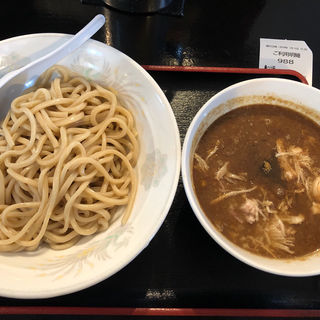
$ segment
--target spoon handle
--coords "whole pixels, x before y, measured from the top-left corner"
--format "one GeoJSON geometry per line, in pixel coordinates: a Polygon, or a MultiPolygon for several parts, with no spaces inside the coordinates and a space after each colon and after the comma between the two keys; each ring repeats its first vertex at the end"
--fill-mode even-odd
{"type": "Polygon", "coordinates": [[[83,28],[70,39],[62,45],[48,54],[33,62],[17,70],[17,74],[18,73],[32,69],[32,73],[40,75],[42,73],[47,69],[59,61],[66,56],[79,47],[93,35],[102,27],[105,22],[105,17],[101,14],[96,16],[83,28]]]}

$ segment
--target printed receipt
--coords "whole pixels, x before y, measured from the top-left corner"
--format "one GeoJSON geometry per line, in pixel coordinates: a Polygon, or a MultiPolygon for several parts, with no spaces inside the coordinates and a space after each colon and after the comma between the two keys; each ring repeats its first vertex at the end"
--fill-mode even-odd
{"type": "Polygon", "coordinates": [[[313,57],[312,51],[311,50],[304,41],[271,39],[261,38],[260,41],[260,45],[259,68],[272,69],[289,69],[294,70],[302,74],[307,80],[309,85],[312,85],[313,57]]]}

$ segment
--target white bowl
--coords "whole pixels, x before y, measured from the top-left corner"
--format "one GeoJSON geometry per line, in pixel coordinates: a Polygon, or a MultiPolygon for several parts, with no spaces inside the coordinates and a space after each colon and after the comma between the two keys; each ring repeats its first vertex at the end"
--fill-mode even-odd
{"type": "Polygon", "coordinates": [[[271,103],[295,109],[312,117],[319,125],[320,121],[320,90],[295,81],[280,79],[262,78],[241,82],[231,86],[223,90],[211,98],[198,112],[190,125],[185,137],[182,154],[182,176],[185,189],[189,202],[196,216],[204,228],[209,234],[218,244],[235,257],[249,265],[264,271],[276,274],[290,276],[308,276],[320,274],[320,254],[316,253],[300,259],[274,259],[262,257],[249,252],[232,243],[217,230],[205,215],[200,206],[193,188],[192,173],[191,167],[193,155],[198,142],[203,134],[209,126],[219,117],[232,109],[245,105],[260,103],[271,103]]]}
{"type": "MultiPolygon", "coordinates": [[[[149,243],[163,222],[168,212],[175,194],[180,172],[180,154],[181,150],[178,129],[171,107],[161,89],[146,71],[131,59],[117,50],[97,41],[91,40],[59,63],[89,78],[103,83],[116,89],[123,104],[132,110],[135,116],[141,148],[136,171],[138,175],[139,186],[133,210],[127,225],[121,226],[120,219],[105,232],[85,238],[71,248],[63,251],[55,251],[43,246],[34,252],[10,253],[0,253],[0,296],[20,298],[41,298],[57,296],[77,291],[86,288],[107,278],[121,269],[139,254],[149,243]]],[[[70,35],[58,34],[35,34],[10,39],[0,42],[0,76],[29,62],[47,53],[70,38],[70,35]]]]}

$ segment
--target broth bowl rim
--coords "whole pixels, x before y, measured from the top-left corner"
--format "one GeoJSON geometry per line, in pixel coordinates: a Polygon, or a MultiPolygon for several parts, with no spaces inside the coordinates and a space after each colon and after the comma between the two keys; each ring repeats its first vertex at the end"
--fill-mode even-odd
{"type": "MultiPolygon", "coordinates": [[[[286,259],[279,259],[269,258],[257,255],[250,252],[233,243],[220,233],[209,220],[199,204],[194,190],[191,166],[191,156],[195,148],[203,134],[211,124],[215,122],[221,115],[209,121],[196,143],[194,143],[194,139],[200,128],[210,111],[215,109],[225,102],[227,102],[236,97],[241,97],[236,94],[220,103],[215,102],[222,99],[231,92],[235,92],[238,89],[245,88],[256,84],[273,83],[277,85],[285,84],[293,87],[312,92],[320,97],[320,90],[302,83],[291,80],[275,78],[260,78],[242,81],[227,87],[212,96],[198,111],[192,120],[189,126],[185,136],[182,149],[181,164],[181,174],[184,187],[188,200],[193,212],[202,226],[215,242],[223,248],[227,252],[237,259],[252,267],[265,272],[277,275],[292,277],[302,277],[320,275],[320,263],[318,268],[310,268],[310,270],[300,270],[299,267],[290,267],[289,270],[284,270],[283,266],[290,266],[310,261],[309,257],[316,256],[312,254],[300,258],[286,259]],[[283,267],[279,268],[280,263],[283,267]]],[[[313,107],[306,107],[309,109],[314,111],[313,107]]],[[[229,110],[223,113],[223,115],[231,111],[229,110]]],[[[318,110],[320,113],[320,105],[318,110]]]]}

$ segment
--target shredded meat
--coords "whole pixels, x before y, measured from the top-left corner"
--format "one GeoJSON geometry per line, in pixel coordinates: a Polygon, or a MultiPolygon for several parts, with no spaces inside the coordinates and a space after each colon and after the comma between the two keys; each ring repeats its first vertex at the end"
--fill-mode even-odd
{"type": "Polygon", "coordinates": [[[253,187],[249,189],[245,189],[233,191],[226,193],[222,194],[222,195],[215,199],[210,202],[211,205],[215,204],[227,198],[231,198],[230,197],[245,193],[248,193],[256,189],[256,186],[253,187]]]}
{"type": "Polygon", "coordinates": [[[237,181],[245,181],[247,180],[245,175],[244,173],[240,174],[237,174],[231,173],[228,169],[229,162],[225,162],[223,166],[218,170],[216,174],[216,178],[221,184],[222,180],[224,180],[228,181],[230,183],[234,183],[237,181]]]}
{"type": "Polygon", "coordinates": [[[278,210],[282,212],[288,212],[289,208],[291,208],[293,202],[293,198],[286,195],[284,199],[282,200],[278,206],[278,210]]]}
{"type": "Polygon", "coordinates": [[[206,162],[201,156],[196,153],[194,154],[194,158],[197,162],[197,166],[200,170],[205,171],[207,171],[209,168],[208,164],[206,162]]]}
{"type": "Polygon", "coordinates": [[[225,176],[228,171],[227,172],[227,167],[229,163],[230,162],[225,162],[223,166],[217,171],[216,175],[216,179],[220,182],[221,179],[225,176]]]}
{"type": "Polygon", "coordinates": [[[275,214],[268,225],[264,228],[265,235],[268,240],[268,244],[271,250],[279,249],[291,254],[295,252],[290,248],[294,247],[294,230],[290,227],[286,228],[284,224],[280,218],[275,214]]]}
{"type": "Polygon", "coordinates": [[[266,213],[264,213],[264,211],[260,201],[256,199],[249,199],[247,198],[244,204],[240,207],[240,211],[242,212],[246,221],[250,224],[252,224],[258,221],[259,221],[259,216],[260,216],[265,220],[267,217],[266,213]]]}
{"type": "Polygon", "coordinates": [[[276,144],[277,153],[276,156],[278,160],[280,166],[282,170],[282,178],[287,181],[295,181],[299,185],[306,186],[307,180],[307,176],[312,170],[312,166],[313,162],[309,155],[299,147],[291,146],[286,150],[282,139],[277,139],[276,144]]]}
{"type": "Polygon", "coordinates": [[[260,248],[273,257],[277,258],[279,250],[290,254],[294,254],[293,248],[294,248],[295,233],[294,229],[290,226],[286,227],[282,220],[275,214],[272,218],[267,220],[263,227],[259,226],[260,227],[259,236],[255,237],[251,236],[247,236],[242,238],[242,242],[247,244],[251,243],[254,248],[260,248]]]}
{"type": "Polygon", "coordinates": [[[218,145],[219,147],[220,142],[221,141],[217,140],[215,147],[211,150],[208,151],[208,154],[206,158],[204,160],[199,154],[195,153],[194,155],[194,158],[197,162],[196,167],[198,167],[202,172],[208,171],[209,168],[208,161],[218,150],[218,145]]]}
{"type": "Polygon", "coordinates": [[[294,245],[294,238],[295,230],[289,225],[295,225],[300,224],[306,219],[302,214],[296,215],[290,215],[287,210],[292,203],[292,199],[284,199],[278,207],[279,212],[273,207],[273,202],[266,200],[261,201],[257,199],[251,199],[247,198],[240,208],[241,216],[232,214],[241,224],[243,220],[250,224],[258,222],[260,218],[264,221],[260,228],[262,236],[256,238],[252,237],[246,238],[243,241],[249,240],[254,246],[260,247],[272,256],[276,258],[278,250],[284,251],[290,254],[294,253],[293,249],[294,245]]]}
{"type": "Polygon", "coordinates": [[[278,159],[279,164],[283,171],[283,178],[288,181],[292,180],[296,178],[296,173],[290,164],[289,159],[289,157],[284,147],[283,140],[281,139],[277,139],[276,144],[277,153],[276,156],[278,159]]]}
{"type": "Polygon", "coordinates": [[[287,223],[292,225],[301,224],[305,219],[305,217],[301,214],[297,215],[294,215],[296,216],[290,215],[283,217],[281,217],[281,219],[283,222],[287,222],[287,223]]]}
{"type": "Polygon", "coordinates": [[[207,163],[210,158],[211,157],[218,151],[219,147],[218,147],[220,144],[220,140],[217,140],[215,147],[211,150],[210,149],[207,156],[205,160],[207,163]]]}

